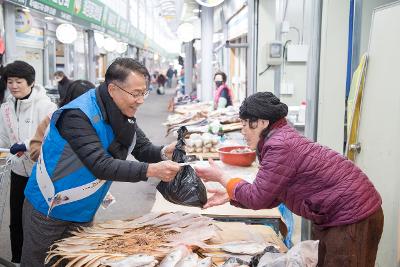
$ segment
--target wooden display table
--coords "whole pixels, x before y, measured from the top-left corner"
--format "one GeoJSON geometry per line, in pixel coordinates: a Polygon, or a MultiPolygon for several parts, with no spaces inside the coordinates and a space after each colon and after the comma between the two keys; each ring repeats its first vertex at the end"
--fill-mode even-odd
{"type": "MultiPolygon", "coordinates": [[[[189,213],[196,213],[212,217],[218,221],[239,222],[244,222],[248,224],[262,224],[270,226],[277,233],[281,233],[284,237],[288,231],[283,221],[280,213],[277,208],[272,209],[256,210],[244,209],[235,207],[227,203],[223,205],[206,209],[202,209],[194,207],[189,207],[177,205],[167,201],[163,197],[158,191],[157,193],[155,202],[151,212],[172,212],[181,211],[189,213]]],[[[219,161],[215,162],[225,171],[233,177],[239,177],[251,183],[255,178],[259,166],[255,163],[249,167],[240,167],[227,165],[219,161]]],[[[205,184],[207,188],[223,188],[220,184],[211,182],[205,184]]],[[[199,162],[199,165],[208,165],[207,161],[199,162]]]]}

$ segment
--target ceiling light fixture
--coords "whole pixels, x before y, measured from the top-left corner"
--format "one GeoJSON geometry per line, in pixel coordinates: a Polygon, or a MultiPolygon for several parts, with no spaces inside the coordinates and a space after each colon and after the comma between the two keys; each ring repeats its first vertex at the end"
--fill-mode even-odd
{"type": "Polygon", "coordinates": [[[67,23],[63,23],[58,26],[56,30],[56,36],[58,40],[62,43],[66,44],[70,44],[74,42],[77,38],[77,33],[76,28],[72,25],[67,23]]]}
{"type": "Polygon", "coordinates": [[[202,6],[209,7],[214,7],[219,5],[225,0],[196,0],[197,3],[202,6]]]}

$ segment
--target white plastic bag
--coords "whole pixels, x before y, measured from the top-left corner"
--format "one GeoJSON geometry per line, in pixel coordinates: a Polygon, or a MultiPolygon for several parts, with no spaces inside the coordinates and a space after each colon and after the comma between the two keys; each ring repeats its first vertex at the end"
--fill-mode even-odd
{"type": "Polygon", "coordinates": [[[267,252],[260,258],[259,263],[256,267],[313,267],[317,266],[318,260],[318,247],[319,241],[309,240],[298,243],[292,247],[286,254],[280,253],[273,253],[267,252]]]}

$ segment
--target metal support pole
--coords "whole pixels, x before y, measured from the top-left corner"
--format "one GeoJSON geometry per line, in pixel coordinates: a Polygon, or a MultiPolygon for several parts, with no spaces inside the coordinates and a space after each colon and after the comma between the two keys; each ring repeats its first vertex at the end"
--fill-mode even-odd
{"type": "MultiPolygon", "coordinates": [[[[223,66],[223,70],[227,76],[227,81],[231,81],[230,68],[230,49],[225,48],[225,43],[223,43],[221,48],[223,49],[223,59],[224,61],[223,66]]],[[[223,36],[224,36],[223,40],[226,41],[228,40],[228,23],[225,22],[225,19],[224,12],[221,12],[221,16],[223,31],[223,36]]]]}
{"type": "Polygon", "coordinates": [[[213,70],[212,66],[213,48],[213,17],[214,9],[211,7],[204,7],[203,5],[201,15],[201,92],[200,96],[202,101],[211,101],[213,97],[213,70]]]}
{"type": "Polygon", "coordinates": [[[71,46],[70,44],[64,44],[64,74],[65,72],[67,76],[72,78],[72,73],[71,62],[71,58],[70,54],[71,46]]]}
{"type": "MultiPolygon", "coordinates": [[[[51,40],[48,35],[48,32],[47,25],[45,25],[44,32],[44,41],[43,60],[44,64],[43,65],[43,85],[46,86],[44,87],[49,86],[50,80],[50,75],[52,75],[53,73],[50,74],[50,70],[49,63],[50,63],[49,56],[49,50],[51,46],[50,44],[51,40]]],[[[35,78],[38,79],[38,77],[35,78]]]]}
{"type": "Polygon", "coordinates": [[[5,48],[6,46],[5,54],[5,58],[4,62],[7,63],[5,64],[10,63],[16,59],[17,59],[16,39],[15,28],[15,6],[9,3],[4,2],[4,12],[5,34],[5,48]]]}
{"type": "Polygon", "coordinates": [[[193,61],[192,63],[193,55],[193,43],[192,41],[190,42],[184,43],[185,52],[184,69],[185,89],[185,93],[189,93],[192,92],[193,69],[193,61]]]}
{"type": "MultiPolygon", "coordinates": [[[[319,79],[320,75],[319,71],[320,65],[320,55],[321,33],[322,11],[322,0],[316,0],[318,1],[313,1],[311,13],[310,26],[310,37],[311,35],[308,59],[307,70],[306,93],[306,100],[307,106],[306,113],[305,136],[316,142],[317,134],[318,112],[319,86],[319,79]]],[[[301,224],[301,240],[308,240],[311,236],[311,222],[303,218],[301,224]]]]}
{"type": "Polygon", "coordinates": [[[95,51],[95,47],[94,32],[93,30],[88,30],[88,64],[88,77],[89,81],[90,81],[95,84],[96,82],[96,72],[95,68],[96,64],[96,59],[94,51],[95,51]]]}
{"type": "MultiPolygon", "coordinates": [[[[284,18],[284,13],[283,9],[284,9],[283,5],[278,5],[277,3],[276,7],[275,34],[275,38],[278,42],[282,40],[282,35],[281,31],[282,21],[284,18]]],[[[280,97],[281,89],[282,69],[282,65],[278,65],[274,67],[274,93],[278,98],[280,97]]]]}
{"type": "Polygon", "coordinates": [[[248,43],[247,50],[247,74],[246,72],[247,78],[246,95],[248,96],[255,93],[257,90],[257,77],[256,72],[257,74],[256,61],[256,46],[257,42],[256,27],[256,22],[255,24],[257,13],[257,5],[258,1],[247,1],[248,5],[248,24],[247,45],[248,43]]]}

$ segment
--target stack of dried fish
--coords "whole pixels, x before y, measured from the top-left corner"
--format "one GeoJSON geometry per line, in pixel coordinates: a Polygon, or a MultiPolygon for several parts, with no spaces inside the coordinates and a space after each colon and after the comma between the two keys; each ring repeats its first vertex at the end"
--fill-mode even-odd
{"type": "MultiPolygon", "coordinates": [[[[177,248],[184,246],[208,247],[205,242],[216,235],[216,229],[210,218],[195,214],[188,214],[177,212],[164,214],[158,213],[151,213],[133,220],[119,221],[118,220],[97,224],[92,227],[81,228],[77,231],[71,233],[71,237],[60,240],[53,244],[46,259],[46,264],[50,263],[54,266],[58,266],[61,262],[68,261],[67,266],[155,266],[159,260],[168,259],[168,256],[180,253],[179,260],[184,260],[199,263],[197,257],[191,253],[183,253],[181,248],[176,252],[177,248]]],[[[175,266],[170,264],[166,265],[165,262],[163,266],[175,266]]],[[[206,259],[200,263],[204,266],[206,259]]],[[[176,256],[172,256],[175,260],[176,256]]]]}
{"type": "Polygon", "coordinates": [[[168,136],[172,131],[176,130],[182,126],[197,125],[203,123],[207,121],[207,112],[191,112],[183,115],[179,114],[170,115],[167,120],[167,122],[163,124],[163,125],[167,127],[167,131],[166,136],[168,136]]]}

